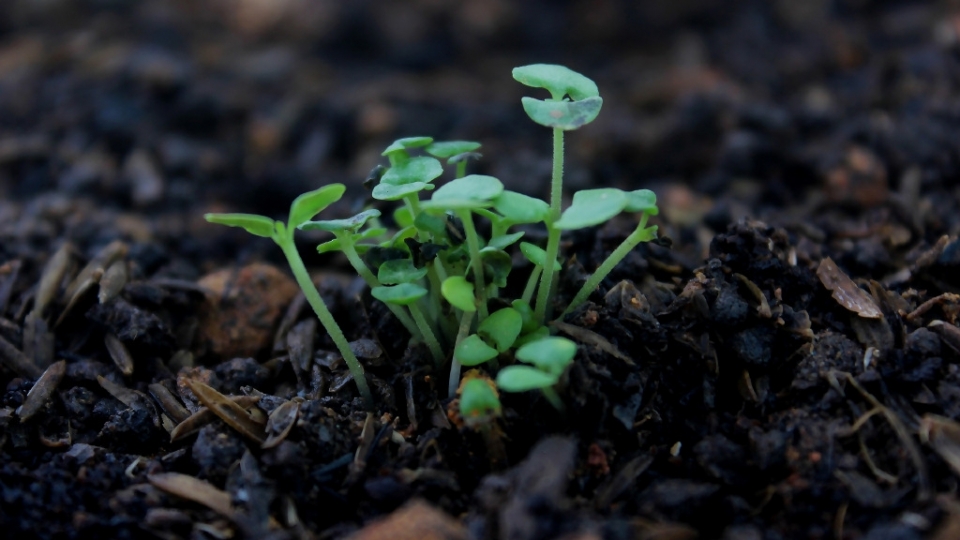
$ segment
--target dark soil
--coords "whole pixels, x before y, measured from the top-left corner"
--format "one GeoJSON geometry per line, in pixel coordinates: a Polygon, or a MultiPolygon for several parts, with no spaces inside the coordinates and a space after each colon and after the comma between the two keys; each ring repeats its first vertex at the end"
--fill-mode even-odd
{"type": "MultiPolygon", "coordinates": [[[[223,0],[5,0],[0,8],[0,536],[11,538],[389,538],[960,539],[960,239],[960,4],[954,1],[810,0],[537,1],[223,0]],[[208,211],[242,211],[281,216],[296,195],[325,183],[344,182],[349,194],[329,211],[343,217],[364,205],[363,180],[393,138],[414,135],[481,141],[484,158],[474,167],[517,190],[544,196],[550,171],[550,134],[524,117],[510,67],[535,62],[562,62],[598,81],[605,103],[598,121],[567,137],[567,192],[594,186],[653,189],[659,196],[661,243],[639,247],[559,329],[582,344],[560,392],[567,409],[561,414],[536,392],[504,395],[503,418],[485,434],[463,427],[426,350],[409,347],[402,328],[337,258],[314,253],[323,236],[301,235],[301,251],[368,371],[378,410],[368,415],[340,357],[294,287],[275,245],[201,220],[208,211]],[[198,413],[207,394],[220,413],[198,413]]],[[[596,230],[569,236],[560,296],[568,296],[634,226],[626,216],[596,230]]]]}

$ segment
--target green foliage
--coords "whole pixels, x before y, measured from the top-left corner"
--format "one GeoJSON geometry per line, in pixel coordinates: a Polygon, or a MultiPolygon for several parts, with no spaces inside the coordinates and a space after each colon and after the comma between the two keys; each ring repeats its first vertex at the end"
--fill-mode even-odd
{"type": "Polygon", "coordinates": [[[408,331],[413,342],[428,346],[437,370],[449,368],[451,394],[459,388],[463,418],[491,418],[499,415],[500,405],[496,390],[483,371],[496,375],[496,386],[511,393],[537,389],[559,409],[563,406],[554,390],[577,353],[577,345],[569,339],[549,336],[556,280],[566,256],[560,253],[562,231],[598,226],[624,212],[640,215],[636,229],[593,273],[563,313],[585,302],[619,261],[639,243],[656,238],[656,226],[647,226],[648,217],[657,215],[656,197],[650,190],[589,189],[574,193],[571,206],[562,210],[563,133],[587,125],[598,115],[603,102],[593,80],[560,65],[536,64],[515,68],[512,76],[524,85],[548,91],[550,98],[523,97],[522,106],[532,121],[553,129],[554,155],[549,202],[507,189],[497,177],[465,173],[468,162],[480,158],[480,143],[469,141],[435,141],[430,137],[405,137],[392,142],[382,153],[389,163],[377,165],[363,183],[379,203],[348,218],[316,220],[312,218],[345,195],[343,184],[332,184],[301,195],[293,202],[286,222],[249,214],[209,214],[208,221],[245,229],[253,235],[271,238],[282,247],[305,294],[343,354],[365,399],[372,399],[363,377],[363,368],[345,345],[346,341],[309,278],[292,242],[294,230],[321,231],[334,236],[318,246],[319,253],[341,251],[368,285],[373,298],[383,303],[408,331]],[[505,298],[501,292],[515,288],[513,264],[521,254],[534,265],[531,272],[522,271],[526,284],[521,298],[505,298]],[[459,385],[460,366],[478,367],[479,375],[459,385]],[[541,238],[545,229],[546,241],[524,242],[520,239],[541,238]],[[381,208],[386,208],[387,219],[381,221],[381,208]]]}

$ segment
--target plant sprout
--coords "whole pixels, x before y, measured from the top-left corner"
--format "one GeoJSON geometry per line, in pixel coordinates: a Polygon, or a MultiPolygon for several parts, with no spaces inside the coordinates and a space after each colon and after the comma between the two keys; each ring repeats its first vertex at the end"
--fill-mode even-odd
{"type": "Polygon", "coordinates": [[[560,337],[547,337],[521,346],[516,353],[516,359],[534,366],[516,365],[507,367],[501,370],[497,376],[497,386],[507,392],[521,392],[539,389],[552,405],[559,410],[563,410],[563,404],[553,387],[559,382],[561,376],[576,354],[577,348],[576,344],[568,339],[560,337]]]}
{"type": "Polygon", "coordinates": [[[382,286],[371,289],[371,294],[377,299],[385,303],[406,306],[409,310],[417,326],[424,337],[436,364],[441,366],[444,360],[444,355],[439,343],[430,326],[416,302],[427,294],[428,290],[419,285],[411,283],[401,283],[393,286],[382,286]]]}
{"type": "Polygon", "coordinates": [[[447,163],[456,166],[456,174],[455,178],[460,178],[466,175],[466,165],[468,160],[473,159],[478,159],[482,156],[475,151],[481,147],[480,143],[469,141],[447,141],[443,142],[435,142],[427,146],[425,150],[428,154],[441,159],[447,159],[447,163]]]}
{"type": "Polygon", "coordinates": [[[355,356],[344,334],[322,299],[305,266],[294,243],[294,232],[296,228],[342,197],[345,191],[344,184],[331,184],[299,196],[292,202],[287,223],[275,221],[263,216],[248,214],[206,214],[205,219],[210,222],[235,227],[239,227],[256,236],[271,238],[282,250],[298,284],[318,318],[344,359],[354,379],[356,385],[368,408],[373,408],[373,397],[366,380],[363,366],[355,356]]]}

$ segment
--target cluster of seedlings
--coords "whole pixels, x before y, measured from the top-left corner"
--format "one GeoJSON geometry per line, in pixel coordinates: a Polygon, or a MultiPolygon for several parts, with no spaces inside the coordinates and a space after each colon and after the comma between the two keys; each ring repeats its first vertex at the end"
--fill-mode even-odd
{"type": "Polygon", "coordinates": [[[550,91],[549,99],[522,98],[522,105],[531,120],[553,131],[553,168],[549,203],[508,189],[496,177],[467,173],[468,160],[478,158],[479,143],[464,141],[435,142],[430,136],[398,139],[383,151],[390,165],[376,168],[369,180],[373,199],[397,203],[388,229],[380,210],[370,208],[348,219],[314,220],[315,216],[344,195],[343,184],[328,185],[302,195],[293,202],[286,222],[249,214],[207,214],[207,221],[242,228],[254,235],[270,238],[281,248],[304,295],[347,363],[361,395],[371,407],[373,400],[363,369],[312,281],[293,242],[295,230],[322,230],[334,236],[317,248],[321,253],[341,251],[369,287],[374,298],[384,303],[415,341],[426,345],[438,370],[449,370],[449,395],[460,394],[460,412],[468,424],[478,425],[497,415],[501,409],[497,390],[516,392],[539,390],[558,409],[563,407],[555,387],[578,351],[575,342],[551,335],[551,319],[565,315],[583,303],[618,263],[639,243],[656,239],[656,226],[647,226],[649,216],[658,214],[654,192],[644,189],[626,192],[612,187],[577,191],[569,208],[561,209],[564,133],[594,121],[603,104],[595,82],[563,66],[538,64],[513,69],[513,78],[525,85],[550,91]],[[554,312],[562,232],[597,226],[625,211],[640,215],[636,229],[610,254],[562,311],[554,312]],[[520,298],[504,298],[501,292],[507,287],[513,268],[511,252],[517,248],[533,266],[520,298]],[[514,227],[540,225],[546,228],[547,240],[544,247],[520,241],[525,232],[514,227]],[[439,186],[434,183],[445,174],[443,160],[451,167],[453,178],[439,186]],[[476,219],[487,220],[489,235],[479,234],[476,219]],[[485,369],[471,369],[461,382],[462,367],[485,369]],[[495,383],[486,373],[495,374],[495,383]]]}

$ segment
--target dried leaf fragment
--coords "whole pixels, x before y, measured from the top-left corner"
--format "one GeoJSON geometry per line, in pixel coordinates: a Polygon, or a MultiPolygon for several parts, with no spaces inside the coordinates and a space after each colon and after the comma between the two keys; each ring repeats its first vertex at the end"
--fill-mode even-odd
{"type": "Polygon", "coordinates": [[[132,357],[126,347],[116,336],[111,333],[106,333],[104,338],[105,345],[111,358],[120,371],[126,376],[132,375],[134,370],[134,362],[132,357]]]}
{"type": "MultiPolygon", "coordinates": [[[[171,442],[177,441],[197,431],[205,425],[214,420],[217,416],[206,407],[202,407],[192,414],[189,414],[178,424],[170,431],[171,438],[171,442]]],[[[247,409],[257,403],[260,398],[253,396],[231,396],[230,398],[242,408],[247,409]]]]}
{"type": "Polygon", "coordinates": [[[831,258],[827,257],[820,262],[816,272],[818,277],[823,285],[832,292],[832,296],[842,306],[848,310],[856,313],[861,317],[875,319],[882,317],[882,313],[870,295],[858,287],[835,263],[831,258]]]}
{"type": "Polygon", "coordinates": [[[12,344],[0,335],[0,363],[8,367],[13,371],[22,376],[37,379],[43,374],[43,370],[37,366],[18,349],[12,344]]]}
{"type": "Polygon", "coordinates": [[[128,274],[126,261],[121,259],[113,262],[105,271],[100,281],[100,289],[98,295],[98,300],[100,304],[105,303],[119,295],[128,281],[128,274]]]}
{"type": "Polygon", "coordinates": [[[204,383],[187,379],[187,383],[200,402],[229,426],[259,444],[263,444],[266,438],[263,426],[252,419],[245,409],[224,395],[204,383]]]}
{"type": "Polygon", "coordinates": [[[265,432],[269,435],[267,439],[260,447],[266,449],[273,448],[285,439],[290,432],[292,428],[296,423],[299,409],[299,402],[290,400],[283,403],[274,410],[269,416],[265,432]]]}
{"type": "Polygon", "coordinates": [[[176,496],[201,504],[223,516],[231,520],[235,520],[236,514],[232,506],[230,494],[217,488],[208,482],[183,474],[170,472],[148,475],[149,482],[159,489],[176,496]]]}
{"type": "Polygon", "coordinates": [[[52,395],[64,377],[66,363],[63,359],[49,366],[29,391],[23,403],[16,411],[20,418],[21,423],[26,421],[39,411],[52,395]]]}
{"type": "Polygon", "coordinates": [[[930,414],[925,414],[921,420],[919,428],[919,434],[921,441],[931,447],[952,469],[960,477],[960,424],[948,418],[930,414]]]}

